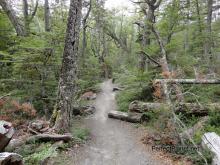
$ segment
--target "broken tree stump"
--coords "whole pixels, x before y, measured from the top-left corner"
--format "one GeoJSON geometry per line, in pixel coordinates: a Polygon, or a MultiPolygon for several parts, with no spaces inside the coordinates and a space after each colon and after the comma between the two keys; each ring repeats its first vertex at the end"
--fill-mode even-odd
{"type": "Polygon", "coordinates": [[[0,153],[0,165],[23,165],[24,163],[23,164],[23,159],[21,155],[15,153],[3,152],[4,153],[0,153]]]}
{"type": "Polygon", "coordinates": [[[142,114],[134,113],[128,113],[116,111],[112,111],[108,113],[108,117],[111,118],[118,119],[124,121],[135,123],[140,123],[142,118],[142,114]]]}
{"type": "Polygon", "coordinates": [[[3,152],[5,148],[9,143],[11,139],[14,134],[14,128],[13,128],[11,123],[4,121],[1,120],[0,123],[0,152],[3,152]]]}
{"type": "Polygon", "coordinates": [[[219,137],[216,133],[212,132],[207,132],[209,133],[205,133],[202,138],[202,146],[204,147],[208,147],[206,148],[210,149],[211,152],[214,153],[214,156],[212,164],[215,165],[220,165],[220,135],[219,137]]]}

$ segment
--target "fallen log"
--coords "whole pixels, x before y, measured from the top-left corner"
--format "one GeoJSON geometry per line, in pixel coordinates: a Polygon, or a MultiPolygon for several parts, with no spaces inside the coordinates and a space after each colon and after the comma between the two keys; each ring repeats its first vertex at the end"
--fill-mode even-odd
{"type": "MultiPolygon", "coordinates": [[[[175,111],[177,113],[182,113],[187,115],[204,116],[208,115],[208,114],[211,110],[220,111],[220,104],[218,103],[213,103],[205,105],[200,105],[196,103],[181,103],[177,105],[176,104],[175,111]]],[[[134,101],[130,103],[129,108],[129,112],[133,112],[142,113],[146,112],[153,111],[164,108],[169,109],[169,105],[168,104],[160,103],[147,103],[139,101],[134,101]]]]}
{"type": "Polygon", "coordinates": [[[58,141],[62,141],[67,142],[73,139],[74,138],[70,135],[69,134],[67,135],[51,134],[37,134],[39,135],[35,135],[30,137],[26,140],[26,143],[42,142],[46,142],[51,141],[55,142],[58,141]]]}
{"type": "Polygon", "coordinates": [[[212,132],[207,132],[209,133],[205,133],[202,138],[202,146],[205,148],[211,149],[210,150],[213,154],[214,152],[214,156],[212,164],[215,165],[220,165],[220,135],[219,137],[216,133],[212,132]]]}
{"type": "Polygon", "coordinates": [[[218,103],[212,103],[204,105],[200,105],[196,103],[181,103],[177,105],[175,109],[176,113],[182,113],[186,115],[204,116],[207,116],[208,115],[210,111],[220,111],[220,104],[218,103]]]}
{"type": "Polygon", "coordinates": [[[6,146],[7,146],[11,139],[14,134],[14,128],[13,128],[11,123],[4,121],[1,120],[0,123],[0,152],[3,152],[6,146]]]}
{"type": "Polygon", "coordinates": [[[108,117],[111,118],[118,119],[124,121],[135,123],[139,123],[141,122],[142,114],[134,113],[128,113],[116,111],[112,111],[108,113],[108,117]]]}
{"type": "Polygon", "coordinates": [[[216,79],[156,79],[155,82],[167,83],[176,84],[220,84],[220,80],[216,79]]]}
{"type": "Polygon", "coordinates": [[[22,156],[15,153],[3,152],[4,153],[0,153],[0,165],[23,165],[24,163],[23,164],[23,160],[22,156]]]}
{"type": "Polygon", "coordinates": [[[130,103],[129,108],[129,112],[134,112],[141,113],[150,111],[154,111],[154,110],[162,108],[167,106],[167,104],[159,103],[147,103],[139,101],[134,101],[130,103]]]}

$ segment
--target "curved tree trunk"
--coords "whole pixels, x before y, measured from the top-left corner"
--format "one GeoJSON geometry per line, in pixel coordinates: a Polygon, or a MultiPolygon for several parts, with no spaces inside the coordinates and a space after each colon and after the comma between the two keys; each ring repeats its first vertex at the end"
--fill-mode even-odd
{"type": "Polygon", "coordinates": [[[79,44],[80,23],[81,15],[82,4],[82,0],[71,0],[71,1],[67,26],[65,45],[63,54],[63,58],[61,71],[58,90],[57,106],[58,114],[55,125],[55,130],[57,130],[68,131],[70,124],[71,111],[73,111],[73,102],[74,96],[76,92],[77,69],[78,50],[79,44]]]}
{"type": "Polygon", "coordinates": [[[15,11],[14,10],[7,0],[0,0],[0,4],[2,8],[7,15],[10,21],[14,27],[18,36],[25,36],[26,34],[26,32],[24,26],[23,27],[22,23],[16,15],[15,11]]]}

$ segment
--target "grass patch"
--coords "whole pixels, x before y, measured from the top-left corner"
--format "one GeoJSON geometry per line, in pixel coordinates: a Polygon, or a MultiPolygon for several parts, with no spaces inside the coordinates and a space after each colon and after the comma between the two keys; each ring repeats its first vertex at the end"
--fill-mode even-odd
{"type": "Polygon", "coordinates": [[[86,141],[88,139],[89,135],[89,130],[86,128],[77,128],[73,130],[73,134],[75,138],[79,139],[81,141],[86,141]]]}

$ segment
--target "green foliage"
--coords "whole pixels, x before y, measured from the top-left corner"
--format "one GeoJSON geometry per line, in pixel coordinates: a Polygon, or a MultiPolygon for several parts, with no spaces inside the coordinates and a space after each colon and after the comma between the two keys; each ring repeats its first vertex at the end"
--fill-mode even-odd
{"type": "Polygon", "coordinates": [[[147,85],[151,83],[150,81],[152,77],[153,73],[149,73],[149,72],[142,75],[141,74],[137,74],[135,71],[131,71],[124,74],[115,74],[116,83],[125,88],[116,95],[116,98],[119,112],[120,111],[127,111],[130,103],[135,100],[150,101],[152,101],[153,97],[152,96],[152,89],[147,86],[147,85]]]}
{"type": "MultiPolygon", "coordinates": [[[[193,162],[195,165],[198,165],[205,164],[204,161],[204,160],[200,155],[199,156],[197,152],[193,151],[194,152],[190,152],[182,153],[185,155],[189,157],[190,157],[190,158],[193,162]]],[[[206,159],[208,164],[209,165],[213,164],[212,163],[213,155],[210,150],[206,149],[203,149],[201,152],[206,159]]]]}
{"type": "Polygon", "coordinates": [[[50,143],[44,143],[46,144],[41,144],[40,147],[37,148],[35,152],[35,153],[32,154],[27,156],[27,157],[24,158],[25,162],[25,164],[30,165],[37,165],[43,160],[46,158],[56,156],[57,152],[54,149],[50,143]]]}

